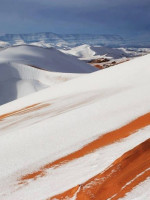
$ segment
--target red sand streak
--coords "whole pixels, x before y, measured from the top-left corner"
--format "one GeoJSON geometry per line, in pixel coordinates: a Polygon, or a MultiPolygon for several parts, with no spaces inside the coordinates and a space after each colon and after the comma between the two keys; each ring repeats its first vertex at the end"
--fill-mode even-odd
{"type": "Polygon", "coordinates": [[[99,69],[104,69],[104,67],[98,64],[94,64],[95,67],[99,69]]]}
{"type": "Polygon", "coordinates": [[[113,163],[110,167],[103,172],[92,178],[85,183],[79,186],[77,186],[63,193],[49,199],[50,200],[58,199],[59,200],[64,200],[70,194],[71,194],[78,189],[79,189],[78,194],[77,192],[76,200],[106,200],[109,198],[112,200],[116,200],[124,196],[125,196],[125,194],[129,192],[136,186],[150,176],[150,139],[149,139],[137,146],[133,149],[127,152],[113,163]]]}
{"type": "Polygon", "coordinates": [[[61,165],[76,159],[84,156],[87,154],[91,153],[99,148],[109,145],[113,143],[129,136],[139,130],[149,125],[150,123],[150,113],[148,113],[138,118],[126,125],[116,130],[115,130],[103,135],[97,139],[90,143],[85,146],[79,150],[70,154],[55,161],[44,166],[37,171],[29,174],[27,174],[21,177],[19,181],[20,181],[20,184],[22,184],[31,179],[36,179],[45,175],[46,173],[46,169],[48,169],[52,167],[58,167],[61,165]]]}
{"type": "Polygon", "coordinates": [[[49,106],[51,104],[41,104],[37,103],[39,104],[34,104],[30,106],[28,106],[19,110],[14,111],[9,113],[3,114],[5,115],[0,115],[0,121],[4,120],[6,118],[13,116],[21,115],[29,112],[32,112],[36,110],[41,109],[41,108],[49,106]]]}
{"type": "MultiPolygon", "coordinates": [[[[52,200],[68,200],[74,196],[77,192],[79,190],[79,186],[77,186],[68,191],[63,193],[61,197],[59,199],[59,195],[55,197],[52,198],[52,200]]],[[[46,199],[49,200],[51,200],[51,198],[46,199]]]]}

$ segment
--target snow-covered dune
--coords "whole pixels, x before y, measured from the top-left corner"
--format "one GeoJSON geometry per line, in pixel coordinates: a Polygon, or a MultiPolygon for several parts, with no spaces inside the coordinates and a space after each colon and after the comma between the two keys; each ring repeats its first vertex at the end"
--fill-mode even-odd
{"type": "Polygon", "coordinates": [[[30,94],[38,91],[56,84],[58,84],[71,79],[79,76],[78,74],[64,73],[60,73],[50,72],[43,70],[37,69],[37,68],[22,64],[15,63],[11,62],[12,63],[0,63],[0,105],[4,104],[19,98],[30,94]]]}
{"type": "Polygon", "coordinates": [[[77,78],[54,86],[4,105],[0,107],[0,199],[3,200],[55,200],[63,200],[68,199],[81,200],[85,199],[89,200],[110,199],[115,200],[123,198],[123,199],[134,200],[136,195],[138,195],[138,200],[149,199],[150,193],[146,188],[150,183],[150,140],[150,77],[150,54],[105,70],[100,71],[77,78]],[[141,188],[140,192],[136,192],[141,188]]]}
{"type": "Polygon", "coordinates": [[[90,45],[85,44],[80,46],[74,47],[68,50],[64,50],[62,49],[61,51],[67,54],[76,56],[77,57],[84,60],[88,60],[95,59],[100,57],[100,53],[99,55],[96,55],[96,52],[92,50],[90,45]]]}
{"type": "Polygon", "coordinates": [[[70,56],[63,53],[59,51],[54,48],[48,48],[48,49],[40,47],[24,45],[20,45],[22,46],[16,46],[4,49],[4,50],[0,52],[0,63],[3,62],[14,62],[37,67],[53,72],[73,73],[89,73],[97,70],[93,68],[93,67],[77,59],[73,56],[70,56]]]}
{"type": "Polygon", "coordinates": [[[11,47],[0,51],[0,105],[16,99],[32,93],[53,85],[59,83],[66,81],[79,76],[81,73],[86,73],[91,72],[96,70],[93,66],[93,68],[89,65],[76,59],[75,57],[66,55],[53,48],[47,49],[42,48],[38,47],[28,46],[17,46],[15,47],[11,47]],[[79,74],[71,73],[73,72],[78,72],[79,74]]]}
{"type": "Polygon", "coordinates": [[[139,50],[141,49],[136,49],[118,48],[114,48],[102,46],[94,46],[85,44],[83,45],[82,45],[68,49],[64,50],[63,48],[61,51],[67,54],[76,56],[82,60],[87,60],[97,59],[102,57],[106,57],[110,59],[118,59],[126,57],[127,58],[139,56],[143,54],[149,53],[149,49],[144,49],[140,51],[139,50]]]}

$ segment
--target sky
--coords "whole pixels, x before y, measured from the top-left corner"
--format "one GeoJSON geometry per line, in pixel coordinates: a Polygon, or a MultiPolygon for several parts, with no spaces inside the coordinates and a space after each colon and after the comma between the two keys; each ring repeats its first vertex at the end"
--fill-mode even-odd
{"type": "Polygon", "coordinates": [[[141,34],[146,35],[150,34],[150,0],[0,0],[0,33],[26,33],[43,32],[66,33],[78,33],[82,34],[86,33],[99,34],[113,34],[130,35],[141,34]]]}

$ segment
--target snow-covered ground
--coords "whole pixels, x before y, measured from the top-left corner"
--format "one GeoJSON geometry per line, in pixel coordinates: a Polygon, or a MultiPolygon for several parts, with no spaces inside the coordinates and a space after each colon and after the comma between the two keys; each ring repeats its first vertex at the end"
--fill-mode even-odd
{"type": "Polygon", "coordinates": [[[16,99],[27,95],[45,88],[71,79],[79,76],[82,74],[92,72],[96,70],[95,68],[83,62],[72,56],[68,56],[64,54],[53,48],[47,49],[40,47],[23,45],[21,46],[11,47],[4,49],[0,51],[0,105],[11,101],[16,99]]]}
{"type": "Polygon", "coordinates": [[[114,59],[112,60],[127,58],[131,58],[143,55],[150,53],[150,49],[146,48],[113,48],[102,46],[93,46],[85,44],[80,46],[79,46],[64,50],[65,49],[60,50],[65,53],[71,55],[73,55],[79,58],[79,59],[88,61],[94,59],[103,58],[107,58],[111,60],[114,59]]]}
{"type": "Polygon", "coordinates": [[[60,49],[62,52],[67,54],[76,56],[77,57],[82,60],[82,59],[85,60],[90,60],[98,58],[104,55],[100,54],[102,55],[99,54],[99,56],[95,51],[91,49],[90,45],[84,44],[86,45],[82,45],[80,46],[74,47],[68,50],[64,50],[62,48],[62,50],[60,49]]]}
{"type": "Polygon", "coordinates": [[[54,48],[48,48],[50,49],[40,47],[24,45],[20,45],[22,46],[16,46],[4,49],[5,50],[0,51],[0,63],[7,62],[12,62],[19,63],[35,67],[37,67],[53,72],[73,73],[86,73],[93,72],[94,68],[87,64],[77,59],[73,56],[69,56],[59,51],[54,48]]]}
{"type": "MultiPolygon", "coordinates": [[[[72,193],[73,199],[80,200],[80,186],[87,180],[109,168],[116,159],[122,160],[121,156],[139,145],[149,139],[150,123],[150,119],[149,115],[150,109],[150,55],[146,55],[107,69],[78,77],[72,80],[54,86],[16,100],[7,104],[0,106],[0,200],[23,200],[72,199],[71,193],[66,193],[66,198],[58,197],[51,198],[74,187],[79,186],[78,194],[72,193]],[[91,143],[94,141],[100,141],[96,143],[91,143]],[[116,131],[114,135],[113,131],[116,131]]],[[[146,188],[150,181],[145,179],[145,182],[140,182],[144,186],[139,195],[138,189],[141,185],[136,185],[137,188],[132,188],[124,199],[133,200],[138,196],[138,200],[148,199],[150,195],[146,188]]],[[[148,161],[141,158],[140,164],[144,161],[146,165],[142,165],[143,174],[147,172],[150,167],[148,161]]],[[[143,155],[150,155],[149,147],[143,155]]],[[[123,188],[118,189],[122,190],[129,182],[124,182],[123,188]]],[[[128,173],[128,169],[125,175],[130,177],[132,173],[128,173]]],[[[136,163],[134,171],[138,170],[136,163]]],[[[130,180],[131,183],[138,174],[130,180]]],[[[108,197],[113,200],[113,195],[108,197]]]]}

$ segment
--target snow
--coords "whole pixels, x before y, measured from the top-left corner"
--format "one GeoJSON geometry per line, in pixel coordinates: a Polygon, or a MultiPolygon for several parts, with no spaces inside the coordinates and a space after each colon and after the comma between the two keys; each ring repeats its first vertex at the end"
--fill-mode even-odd
{"type": "MultiPolygon", "coordinates": [[[[54,169],[52,168],[47,170],[47,175],[36,181],[29,181],[28,185],[13,193],[8,199],[8,200],[12,198],[17,199],[21,198],[26,200],[34,198],[39,199],[45,199],[48,197],[58,194],[67,190],[79,184],[79,183],[83,183],[87,180],[106,169],[109,165],[124,153],[149,138],[150,127],[148,127],[142,130],[126,139],[123,140],[110,145],[98,150],[95,152],[73,161],[58,168],[54,169]]],[[[8,193],[4,190],[9,186],[7,182],[3,181],[2,185],[0,185],[2,191],[8,193]]],[[[17,172],[18,177],[20,173],[17,172]]],[[[31,166],[31,170],[34,165],[31,166]]],[[[34,166],[35,169],[38,166],[34,166]]],[[[7,200],[7,197],[4,198],[7,200]]]]}
{"type": "Polygon", "coordinates": [[[150,112],[150,78],[150,54],[119,65],[107,69],[82,76],[66,82],[24,97],[4,105],[0,106],[0,115],[20,109],[34,104],[41,103],[40,105],[49,104],[49,106],[20,115],[7,118],[0,121],[0,158],[1,162],[0,169],[0,191],[3,191],[0,197],[1,200],[31,200],[33,199],[42,200],[62,192],[87,180],[103,170],[124,153],[149,138],[149,126],[142,129],[127,138],[97,150],[97,151],[61,166],[57,168],[48,169],[46,175],[36,180],[29,181],[27,185],[19,186],[17,180],[23,175],[37,170],[44,165],[75,151],[107,132],[114,130],[147,113],[150,112]]]}
{"type": "MultiPolygon", "coordinates": [[[[49,45],[49,44],[54,47],[60,46],[63,47],[73,47],[85,44],[92,45],[97,45],[113,47],[148,47],[149,49],[150,45],[149,34],[143,36],[139,35],[131,37],[127,37],[127,38],[117,35],[107,34],[58,34],[50,32],[44,32],[40,33],[36,33],[18,34],[0,34],[0,41],[4,42],[8,42],[6,43],[6,47],[8,43],[9,46],[18,44],[19,40],[22,43],[28,44],[35,43],[44,43],[49,45]]],[[[5,43],[3,43],[2,46],[5,46],[5,43]]],[[[1,47],[1,42],[0,45],[1,47]]]]}
{"type": "Polygon", "coordinates": [[[149,53],[150,50],[147,48],[143,49],[139,48],[135,49],[129,48],[113,48],[102,46],[94,46],[85,44],[83,45],[79,45],[81,46],[74,47],[67,49],[60,49],[62,52],[67,54],[76,56],[77,57],[81,59],[79,60],[84,60],[89,61],[89,60],[101,58],[101,57],[111,59],[111,60],[114,59],[116,60],[117,59],[129,58],[138,56],[143,55],[147,53],[149,53]]]}
{"type": "Polygon", "coordinates": [[[56,84],[58,84],[71,79],[80,76],[77,74],[72,74],[60,73],[50,72],[38,69],[27,65],[15,63],[0,63],[0,89],[1,93],[0,98],[0,103],[1,105],[14,100],[21,97],[25,96],[56,84]]]}
{"type": "Polygon", "coordinates": [[[0,89],[1,93],[0,98],[0,105],[11,101],[24,96],[48,87],[71,79],[80,75],[74,72],[82,73],[86,73],[90,72],[95,71],[95,68],[85,63],[83,63],[72,56],[68,56],[54,49],[55,48],[46,49],[38,47],[28,46],[19,46],[7,48],[0,51],[0,89]]]}
{"type": "MultiPolygon", "coordinates": [[[[129,105],[125,102],[132,101],[138,104],[138,103],[144,99],[147,103],[148,99],[147,96],[141,95],[138,91],[142,90],[146,95],[148,92],[149,84],[149,76],[150,70],[149,65],[150,59],[150,55],[147,55],[118,65],[107,69],[102,71],[99,71],[95,73],[89,74],[85,76],[65,83],[52,88],[44,90],[39,93],[24,98],[12,103],[11,102],[7,105],[1,106],[0,115],[7,112],[11,112],[22,108],[28,106],[29,102],[33,104],[46,101],[50,99],[54,99],[56,98],[72,96],[72,99],[76,95],[80,99],[79,93],[83,95],[83,101],[85,97],[90,95],[97,94],[101,97],[100,100],[106,100],[107,96],[107,100],[111,101],[110,97],[114,98],[114,94],[122,93],[130,94],[135,93],[130,98],[123,102],[122,96],[124,95],[121,94],[121,98],[122,100],[120,106],[125,105],[129,105]],[[140,97],[135,100],[135,97],[139,96],[140,97]],[[11,105],[11,104],[13,104],[13,109],[11,105]]],[[[120,99],[114,99],[120,102],[120,99]]],[[[144,105],[140,107],[144,109],[144,105]]],[[[116,105],[117,107],[120,105],[116,105]]]]}
{"type": "Polygon", "coordinates": [[[92,72],[97,70],[93,68],[93,67],[77,59],[73,56],[68,56],[57,50],[53,48],[46,49],[44,48],[32,46],[24,45],[20,45],[22,46],[16,46],[4,49],[4,50],[0,52],[0,63],[5,62],[14,62],[37,67],[53,72],[73,73],[87,73],[92,72]]]}
{"type": "Polygon", "coordinates": [[[49,48],[53,46],[49,43],[44,42],[46,41],[40,41],[38,42],[34,42],[30,43],[30,45],[35,46],[46,48],[49,48]]]}
{"type": "Polygon", "coordinates": [[[123,44],[124,40],[123,38],[117,35],[104,35],[96,34],[98,35],[92,34],[59,34],[48,32],[44,32],[43,33],[39,33],[19,34],[1,34],[0,36],[0,40],[5,42],[5,41],[9,43],[9,45],[16,45],[19,40],[25,42],[23,43],[30,44],[36,42],[41,43],[39,42],[43,42],[47,44],[50,44],[55,47],[60,46],[64,47],[67,46],[74,46],[84,44],[93,44],[110,45],[119,45],[119,46],[123,44]]]}
{"type": "Polygon", "coordinates": [[[0,41],[0,47],[8,47],[9,45],[9,43],[4,41],[0,41]]]}
{"type": "Polygon", "coordinates": [[[96,52],[95,51],[91,49],[90,45],[85,44],[80,46],[79,46],[71,48],[72,49],[66,50],[61,50],[62,52],[68,54],[73,55],[81,59],[82,60],[89,60],[93,59],[100,58],[100,55],[96,55],[96,52]]]}
{"type": "Polygon", "coordinates": [[[130,193],[127,193],[125,197],[118,199],[121,200],[145,200],[143,199],[148,200],[150,196],[150,192],[149,188],[150,184],[150,178],[147,178],[147,179],[134,188],[130,193]]]}

